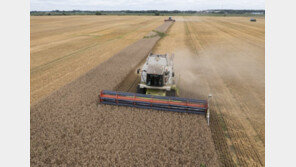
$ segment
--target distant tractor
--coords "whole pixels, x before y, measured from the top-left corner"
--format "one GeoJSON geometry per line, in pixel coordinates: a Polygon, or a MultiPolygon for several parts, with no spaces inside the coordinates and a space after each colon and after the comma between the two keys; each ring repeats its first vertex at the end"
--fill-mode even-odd
{"type": "Polygon", "coordinates": [[[164,20],[166,23],[166,21],[170,21],[175,22],[174,18],[173,20],[172,17],[168,17],[170,18],[164,20]]]}
{"type": "Polygon", "coordinates": [[[255,18],[251,18],[250,21],[252,22],[256,22],[256,19],[255,18]]]}

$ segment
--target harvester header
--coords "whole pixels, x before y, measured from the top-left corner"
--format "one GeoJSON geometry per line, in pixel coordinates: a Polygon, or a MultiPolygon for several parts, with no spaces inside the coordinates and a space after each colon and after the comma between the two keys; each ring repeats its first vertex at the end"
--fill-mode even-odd
{"type": "Polygon", "coordinates": [[[136,107],[138,108],[151,109],[167,111],[171,111],[185,113],[202,114],[206,116],[208,124],[209,124],[209,110],[208,101],[206,100],[200,100],[185,98],[173,97],[163,96],[159,96],[143,94],[136,93],[120,92],[104,90],[102,91],[101,91],[99,95],[99,99],[100,103],[105,104],[123,106],[136,107]]]}

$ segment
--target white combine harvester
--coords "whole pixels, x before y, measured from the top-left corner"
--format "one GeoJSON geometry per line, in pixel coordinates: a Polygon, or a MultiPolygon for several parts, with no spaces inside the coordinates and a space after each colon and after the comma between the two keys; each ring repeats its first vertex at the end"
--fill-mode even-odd
{"type": "MultiPolygon", "coordinates": [[[[139,108],[160,110],[178,112],[185,113],[202,114],[206,116],[209,125],[210,113],[208,100],[200,100],[187,98],[175,97],[178,93],[175,83],[174,77],[173,60],[173,55],[169,56],[168,54],[154,54],[150,53],[147,58],[145,63],[142,68],[137,70],[137,73],[141,75],[141,80],[137,88],[137,93],[124,92],[120,92],[105,90],[100,91],[99,99],[100,103],[105,104],[114,105],[135,107],[139,108]]],[[[211,96],[209,94],[209,99],[211,96]]]]}
{"type": "Polygon", "coordinates": [[[175,96],[177,95],[177,91],[175,83],[173,65],[173,55],[169,56],[168,54],[154,54],[150,53],[145,63],[142,68],[143,69],[138,69],[136,73],[141,74],[141,81],[138,86],[137,89],[137,93],[153,95],[164,96],[175,96]]]}

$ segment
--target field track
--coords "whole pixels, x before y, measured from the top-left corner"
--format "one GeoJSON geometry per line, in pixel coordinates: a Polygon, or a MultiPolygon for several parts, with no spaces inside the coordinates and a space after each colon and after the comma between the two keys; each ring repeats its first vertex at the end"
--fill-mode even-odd
{"type": "MultiPolygon", "coordinates": [[[[203,116],[196,115],[167,112],[144,110],[122,107],[99,105],[97,104],[99,91],[103,89],[115,90],[122,82],[141,62],[160,38],[158,37],[141,39],[135,43],[129,46],[80,77],[59,89],[31,106],[31,166],[65,165],[72,166],[76,165],[81,166],[96,166],[101,163],[104,166],[113,166],[117,165],[128,166],[162,166],[166,165],[173,166],[199,166],[202,164],[209,166],[219,166],[220,162],[216,153],[210,130],[203,116]]],[[[165,23],[155,30],[163,32],[170,28],[171,23],[165,23]]]]}
{"type": "Polygon", "coordinates": [[[176,74],[180,91],[180,96],[185,97],[198,98],[205,99],[210,92],[213,96],[211,107],[211,132],[221,161],[224,166],[264,166],[265,160],[265,70],[265,27],[264,18],[257,18],[257,22],[250,22],[248,17],[176,17],[176,24],[170,29],[166,38],[161,39],[154,51],[156,53],[175,53],[175,64],[176,74]]]}

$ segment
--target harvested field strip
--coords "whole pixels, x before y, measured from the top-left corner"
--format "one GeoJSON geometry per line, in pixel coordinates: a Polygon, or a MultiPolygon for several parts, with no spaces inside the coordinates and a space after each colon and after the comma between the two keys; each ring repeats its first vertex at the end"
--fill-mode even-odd
{"type": "Polygon", "coordinates": [[[119,36],[112,37],[111,39],[106,40],[95,43],[87,46],[88,47],[80,48],[71,53],[66,55],[62,55],[62,56],[45,63],[42,64],[42,65],[31,68],[30,73],[31,71],[31,74],[38,70],[39,70],[50,64],[51,64],[64,59],[70,56],[77,55],[77,54],[85,51],[89,49],[98,45],[103,44],[105,45],[109,43],[114,42],[114,40],[117,40],[123,38],[123,37],[129,35],[127,34],[138,32],[136,31],[142,28],[146,27],[150,25],[155,22],[151,22],[151,23],[146,24],[140,27],[137,27],[130,32],[128,32],[124,34],[119,34],[119,36]]]}
{"type": "MultiPolygon", "coordinates": [[[[257,46],[263,48],[265,47],[264,42],[264,38],[258,38],[258,34],[257,36],[253,35],[248,35],[253,33],[248,31],[250,30],[249,29],[245,30],[248,32],[244,33],[246,32],[242,29],[233,27],[232,25],[228,25],[223,22],[219,23],[220,24],[216,23],[208,22],[210,25],[215,27],[221,31],[222,31],[228,35],[230,35],[237,38],[243,39],[244,41],[249,43],[249,44],[257,46]]],[[[260,36],[262,36],[261,34],[260,36]]],[[[264,37],[264,34],[263,35],[264,37]]]]}
{"type": "MultiPolygon", "coordinates": [[[[243,80],[243,78],[239,74],[238,70],[237,72],[233,66],[231,66],[231,61],[224,60],[226,59],[222,59],[219,61],[223,61],[224,64],[229,64],[223,68],[227,68],[229,72],[230,71],[231,71],[235,74],[232,74],[239,80],[243,80]]],[[[254,98],[257,101],[263,102],[264,100],[265,99],[260,99],[258,98],[259,94],[259,92],[249,92],[248,96],[249,95],[254,95],[250,98],[254,98]]],[[[245,84],[247,85],[242,85],[242,87],[238,87],[235,89],[240,89],[244,91],[249,90],[249,89],[251,86],[249,82],[245,84]]],[[[207,45],[207,47],[211,48],[210,44],[205,40],[201,38],[200,37],[200,41],[201,41],[207,45]]],[[[237,49],[237,48],[230,46],[233,48],[228,48],[224,49],[228,52],[231,52],[233,50],[237,49]]],[[[236,56],[244,56],[248,57],[252,56],[251,54],[241,53],[239,53],[241,54],[236,56]]],[[[215,63],[215,67],[220,68],[224,67],[218,63],[216,65],[215,63]]],[[[230,82],[228,80],[224,79],[228,86],[230,84],[232,83],[228,83],[226,82],[230,82]]],[[[251,102],[248,106],[253,105],[251,102]]],[[[264,108],[264,104],[263,106],[261,102],[261,106],[264,108]]],[[[256,113],[259,114],[265,114],[263,113],[256,113]]],[[[226,38],[225,38],[224,41],[228,39],[226,38]]],[[[252,63],[256,63],[254,62],[249,62],[252,63]]],[[[235,96],[235,92],[233,92],[234,94],[235,96]]],[[[248,102],[247,99],[246,102],[248,102]]],[[[246,91],[245,93],[247,93],[246,91]]],[[[255,116],[255,113],[254,114],[255,116]]]]}
{"type": "MultiPolygon", "coordinates": [[[[260,157],[259,157],[257,152],[251,153],[250,154],[240,153],[243,151],[239,149],[243,142],[244,145],[245,143],[245,147],[250,146],[254,146],[254,144],[256,145],[254,141],[249,141],[249,140],[254,138],[248,138],[245,133],[244,135],[246,136],[238,137],[243,133],[241,132],[247,130],[247,128],[243,128],[242,125],[243,125],[247,126],[249,122],[239,123],[241,122],[237,120],[234,122],[232,122],[233,126],[237,127],[241,127],[242,131],[230,131],[233,129],[228,129],[228,133],[229,133],[231,138],[233,138],[231,143],[235,146],[234,148],[236,149],[236,153],[239,158],[239,164],[243,165],[250,164],[251,162],[243,160],[244,159],[239,157],[242,157],[248,155],[255,155],[255,157],[247,157],[254,159],[256,163],[257,162],[262,165],[260,161],[260,157]],[[234,139],[239,139],[238,141],[242,143],[236,144],[236,143],[234,139]]],[[[240,108],[241,109],[238,105],[238,109],[237,107],[231,104],[238,103],[239,105],[238,101],[233,103],[224,101],[226,96],[224,96],[223,99],[220,99],[221,102],[224,99],[223,105],[224,104],[227,106],[232,106],[224,111],[224,113],[227,112],[227,113],[232,110],[233,107],[237,112],[240,108]]],[[[207,40],[202,38],[204,36],[199,36],[197,37],[201,43],[206,45],[202,48],[210,48],[211,46],[212,45],[208,44],[207,40]]],[[[193,30],[197,30],[201,28],[203,28],[199,25],[193,28],[192,29],[194,33],[194,34],[198,34],[193,30]]],[[[228,98],[225,99],[230,99],[232,95],[233,96],[230,92],[228,93],[225,92],[224,95],[229,94],[228,98]]],[[[213,65],[208,67],[214,67],[219,68],[218,64],[222,63],[220,61],[217,65],[213,65]]],[[[218,81],[223,79],[219,77],[219,78],[214,79],[216,83],[219,83],[218,81]]],[[[259,149],[250,148],[248,150],[250,151],[259,149]]],[[[242,116],[237,114],[236,118],[242,118],[240,117],[242,116]]],[[[241,112],[244,114],[249,111],[243,111],[241,112]]],[[[212,87],[211,91],[215,93],[215,91],[212,87]]],[[[210,62],[206,62],[206,64],[213,64],[210,62]]],[[[236,113],[236,112],[232,113],[230,114],[232,115],[236,113]]],[[[215,73],[218,73],[213,71],[213,75],[215,73]]],[[[239,119],[244,121],[246,120],[244,119],[239,119]]],[[[230,100],[234,102],[234,99],[230,100]]],[[[249,129],[253,131],[253,128],[249,129]]],[[[229,121],[234,119],[232,119],[229,119],[229,121]]],[[[252,125],[250,124],[249,124],[250,127],[252,125]]],[[[223,84],[222,80],[221,84],[223,84]]],[[[240,88],[242,88],[241,86],[240,84],[240,88]]],[[[204,31],[205,29],[201,30],[204,31]]],[[[227,121],[226,124],[227,126],[227,121]]]]}
{"type": "Polygon", "coordinates": [[[247,33],[248,34],[252,36],[257,36],[264,37],[265,33],[264,27],[263,29],[256,26],[252,26],[255,24],[252,25],[243,23],[236,22],[232,22],[228,20],[224,20],[220,22],[225,25],[230,26],[239,30],[241,29],[247,33]],[[246,32],[249,31],[250,33],[246,32]]]}
{"type": "MultiPolygon", "coordinates": [[[[260,118],[264,117],[264,112],[258,112],[259,111],[264,111],[264,100],[264,96],[262,100],[258,98],[259,94],[259,92],[248,91],[253,87],[247,82],[246,84],[237,86],[236,88],[234,84],[231,83],[234,81],[231,81],[227,80],[227,76],[224,76],[222,81],[231,86],[230,90],[232,95],[238,100],[236,101],[242,101],[245,103],[238,103],[239,107],[242,111],[242,115],[245,115],[245,119],[246,118],[250,119],[244,124],[248,125],[250,121],[250,126],[252,126],[251,131],[253,128],[256,132],[252,133],[256,136],[260,135],[259,136],[262,142],[260,145],[264,145],[264,130],[262,129],[264,126],[264,122],[260,122],[260,118]],[[248,99],[254,99],[254,101],[256,101],[260,102],[259,106],[248,99]],[[249,108],[258,108],[258,110],[250,110],[249,108]],[[236,92],[240,91],[241,93],[240,94],[236,93],[236,92]],[[241,96],[241,94],[244,94],[244,97],[241,96]],[[260,125],[257,124],[259,123],[260,125]]],[[[231,71],[233,76],[239,80],[243,80],[242,75],[232,66],[230,62],[224,59],[221,59],[222,62],[215,64],[215,67],[218,68],[222,69],[223,68],[228,68],[228,71],[231,71]],[[226,67],[225,66],[225,64],[229,64],[226,67]]],[[[227,48],[223,49],[230,53],[232,51],[238,49],[236,48],[227,48]]],[[[249,57],[252,55],[247,55],[246,53],[242,52],[239,56],[244,56],[249,57]]],[[[203,43],[207,44],[208,43],[206,40],[200,39],[203,43]]],[[[209,44],[208,47],[212,47],[209,44]]],[[[234,46],[234,44],[230,46],[234,46]]],[[[223,39],[226,40],[227,38],[223,39]]],[[[252,61],[250,64],[253,63],[252,61]]],[[[263,82],[262,85],[264,85],[263,82]]]]}
{"type": "MultiPolygon", "coordinates": [[[[217,98],[214,90],[209,87],[210,83],[205,80],[200,80],[199,82],[203,83],[203,85],[207,85],[205,89],[200,89],[198,90],[200,95],[195,95],[194,93],[191,93],[181,88],[180,89],[181,95],[186,96],[192,96],[198,98],[201,94],[206,94],[210,92],[214,94],[214,97],[212,101],[211,107],[212,117],[210,123],[211,124],[212,136],[216,145],[216,148],[218,151],[220,158],[221,161],[224,166],[236,166],[237,158],[236,153],[232,151],[231,151],[230,147],[232,144],[230,139],[225,136],[229,136],[224,120],[218,117],[218,113],[220,109],[216,109],[215,105],[216,101],[217,98]],[[214,121],[218,121],[219,122],[214,122],[214,121]]],[[[188,31],[187,35],[190,35],[186,37],[192,39],[189,41],[194,42],[189,46],[194,46],[194,53],[198,56],[204,51],[207,46],[204,45],[208,44],[203,42],[193,26],[194,23],[189,22],[187,23],[186,21],[186,30],[188,31]]],[[[207,29],[199,25],[198,24],[199,31],[197,32],[203,32],[207,30],[207,29]]],[[[200,73],[208,73],[208,70],[207,72],[203,69],[199,69],[200,73]]]]}
{"type": "Polygon", "coordinates": [[[210,107],[212,112],[211,125],[212,136],[221,161],[224,166],[264,166],[264,144],[265,140],[264,123],[264,63],[265,59],[264,54],[264,19],[259,18],[257,23],[250,23],[248,18],[242,17],[186,17],[182,18],[178,18],[173,29],[167,34],[175,38],[166,38],[161,41],[155,52],[171,52],[175,53],[175,58],[176,72],[182,74],[177,85],[180,89],[180,96],[187,97],[205,99],[208,93],[213,93],[213,98],[210,107]],[[176,28],[179,23],[179,28],[176,28]]]}
{"type": "MultiPolygon", "coordinates": [[[[86,38],[84,39],[86,40],[81,43],[77,44],[78,49],[75,51],[75,49],[73,49],[73,45],[67,41],[66,40],[66,45],[71,45],[71,48],[64,48],[64,46],[63,45],[54,47],[51,49],[56,50],[61,50],[63,54],[64,53],[67,53],[74,50],[74,52],[70,53],[72,54],[79,51],[81,49],[85,49],[80,46],[85,44],[86,48],[89,48],[89,44],[97,43],[101,43],[105,44],[106,41],[110,41],[121,38],[128,35],[128,34],[133,33],[138,30],[149,26],[150,25],[151,25],[156,22],[155,21],[151,21],[147,24],[146,22],[140,22],[139,25],[135,26],[133,26],[129,29],[125,28],[124,30],[126,30],[119,33],[119,31],[118,33],[119,28],[113,28],[113,30],[109,28],[107,34],[101,33],[100,34],[100,38],[102,39],[86,38]]],[[[48,49],[46,49],[41,52],[33,53],[31,51],[31,57],[32,57],[34,61],[36,61],[37,58],[42,60],[40,60],[42,64],[40,65],[47,64],[60,58],[60,57],[64,57],[64,55],[60,53],[54,56],[48,57],[51,58],[47,61],[44,61],[45,54],[44,56],[42,52],[48,52],[48,49]]],[[[34,71],[34,68],[37,66],[37,67],[39,66],[35,64],[37,62],[32,62],[31,66],[31,70],[34,71]]],[[[72,43],[76,42],[77,41],[72,41],[72,43]]],[[[78,38],[77,40],[82,40],[78,38]]],[[[76,37],[78,36],[73,36],[76,37]]]]}
{"type": "MultiPolygon", "coordinates": [[[[109,30],[105,30],[95,35],[101,34],[101,38],[94,38],[91,36],[80,37],[64,40],[67,35],[57,33],[53,36],[45,36],[44,38],[48,40],[47,44],[44,44],[44,48],[37,46],[32,46],[35,40],[39,40],[38,35],[34,41],[31,37],[31,73],[30,77],[31,89],[31,104],[33,104],[41,98],[47,96],[53,91],[70,82],[112,56],[113,55],[120,50],[139,39],[140,39],[162,22],[161,18],[149,17],[120,17],[123,21],[116,23],[122,27],[121,28],[116,26],[115,22],[110,22],[111,26],[109,30]],[[64,41],[58,45],[54,44],[52,47],[50,42],[56,40],[64,41]],[[139,25],[132,25],[139,22],[139,25]],[[130,19],[135,19],[135,23],[134,22],[130,19]],[[144,22],[148,20],[148,24],[144,22]],[[34,51],[36,47],[38,51],[34,51]]],[[[78,17],[84,22],[90,25],[91,29],[84,29],[66,32],[70,35],[79,35],[79,33],[87,34],[88,33],[93,33],[102,27],[110,26],[108,25],[101,25],[99,17],[78,17]],[[92,25],[94,21],[98,21],[98,23],[94,22],[95,26],[92,25]]],[[[77,23],[77,17],[70,17],[66,19],[70,19],[74,27],[77,23]]],[[[31,32],[34,36],[34,28],[31,32]]],[[[40,17],[32,17],[38,19],[40,17]]]]}
{"type": "Polygon", "coordinates": [[[81,16],[73,16],[59,17],[62,19],[60,23],[53,22],[57,17],[53,16],[47,17],[36,17],[32,16],[31,19],[31,37],[32,41],[31,46],[33,47],[42,45],[48,43],[48,41],[55,41],[59,39],[63,39],[66,37],[73,37],[80,34],[88,34],[94,32],[103,30],[107,30],[111,28],[111,30],[115,28],[115,29],[119,26],[118,28],[127,26],[126,23],[130,23],[130,25],[135,25],[141,21],[152,21],[153,17],[117,17],[119,18],[113,17],[105,17],[87,16],[89,17],[81,16]],[[50,18],[47,21],[46,18],[50,18]],[[133,20],[133,22],[129,21],[133,20]]]}
{"type": "MultiPolygon", "coordinates": [[[[226,107],[220,107],[220,111],[223,116],[227,118],[226,121],[224,120],[226,127],[236,127],[236,128],[235,132],[232,128],[227,128],[227,133],[229,134],[231,145],[233,145],[235,150],[236,155],[232,155],[239,158],[238,164],[243,166],[249,164],[253,164],[249,161],[244,160],[251,158],[246,156],[254,155],[257,156],[252,158],[252,159],[257,160],[254,162],[258,162],[261,165],[260,158],[255,150],[258,150],[253,148],[254,143],[250,141],[250,139],[245,132],[247,129],[244,128],[244,126],[249,126],[251,125],[247,122],[242,122],[246,120],[240,118],[243,116],[234,112],[242,109],[232,104],[237,103],[239,103],[232,96],[232,95],[228,89],[221,93],[225,94],[222,96],[215,96],[214,102],[220,101],[222,103],[218,103],[215,105],[222,105],[226,107]],[[252,153],[246,152],[247,151],[252,151],[252,153]]],[[[214,79],[216,84],[220,84],[226,86],[220,77],[212,77],[212,79],[214,79]]],[[[216,95],[220,90],[213,89],[214,85],[209,83],[212,92],[216,95]]],[[[216,73],[215,71],[211,71],[212,73],[216,73]]],[[[215,106],[212,107],[215,108],[215,106]]]]}

